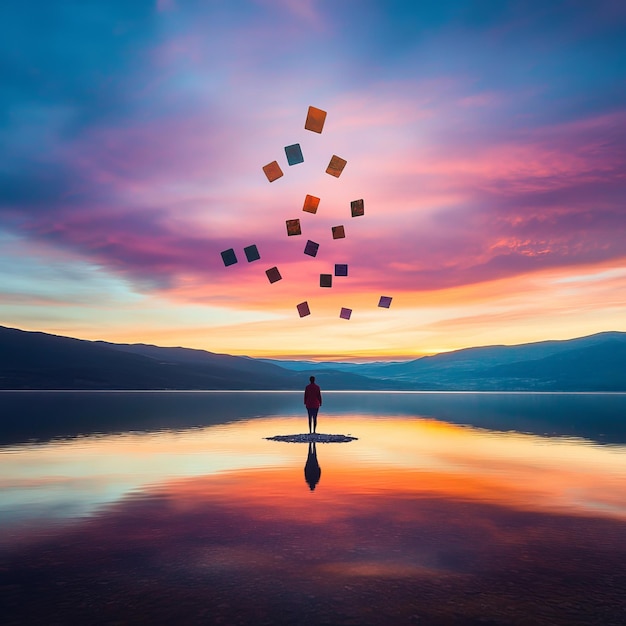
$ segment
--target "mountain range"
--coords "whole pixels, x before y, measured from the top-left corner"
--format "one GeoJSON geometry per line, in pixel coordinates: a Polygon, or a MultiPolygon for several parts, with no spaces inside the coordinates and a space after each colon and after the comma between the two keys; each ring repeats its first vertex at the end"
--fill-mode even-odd
{"type": "Polygon", "coordinates": [[[288,390],[302,389],[311,375],[315,375],[322,388],[352,390],[521,391],[626,391],[626,332],[608,331],[576,339],[547,341],[510,346],[500,345],[469,348],[403,362],[356,363],[274,360],[235,356],[179,347],[163,347],[141,344],[118,344],[101,341],[89,341],[4,327],[0,327],[0,389],[65,389],[288,390]]]}

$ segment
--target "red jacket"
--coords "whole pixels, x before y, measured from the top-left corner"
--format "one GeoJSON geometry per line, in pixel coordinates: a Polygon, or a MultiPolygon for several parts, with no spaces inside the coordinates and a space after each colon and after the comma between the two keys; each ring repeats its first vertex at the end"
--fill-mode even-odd
{"type": "Polygon", "coordinates": [[[319,408],[322,404],[322,400],[320,387],[315,383],[311,383],[306,386],[304,393],[304,403],[307,408],[319,408]]]}

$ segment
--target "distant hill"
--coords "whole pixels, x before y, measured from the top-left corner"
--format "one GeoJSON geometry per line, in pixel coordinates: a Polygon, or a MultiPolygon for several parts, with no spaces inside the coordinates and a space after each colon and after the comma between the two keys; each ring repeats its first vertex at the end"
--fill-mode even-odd
{"type": "MultiPolygon", "coordinates": [[[[154,389],[227,390],[248,389],[252,390],[271,389],[279,390],[302,389],[308,378],[302,374],[253,359],[184,348],[163,348],[143,344],[131,345],[87,341],[37,332],[32,332],[0,327],[0,389],[154,389]]],[[[369,389],[384,388],[384,383],[350,373],[331,370],[317,373],[312,367],[311,373],[323,377],[325,389],[369,389]]]]}
{"type": "Polygon", "coordinates": [[[482,379],[490,379],[500,388],[504,380],[510,388],[532,388],[538,390],[550,390],[573,391],[582,390],[605,391],[619,391],[626,390],[626,340],[606,340],[595,345],[578,347],[547,356],[540,359],[510,363],[487,369],[481,374],[482,379]]]}
{"type": "MultiPolygon", "coordinates": [[[[626,332],[609,331],[571,340],[554,340],[509,346],[501,345],[468,348],[404,362],[354,364],[356,363],[326,362],[322,366],[348,372],[357,372],[402,388],[419,390],[536,391],[626,391],[626,332]]],[[[306,362],[273,360],[267,362],[296,370],[304,369],[306,362]]]]}
{"type": "Polygon", "coordinates": [[[0,327],[0,389],[126,389],[289,390],[302,389],[312,373],[324,389],[373,390],[577,391],[626,391],[626,332],[607,332],[565,341],[548,341],[512,346],[488,346],[465,349],[403,362],[365,364],[254,359],[179,347],[163,347],[141,344],[117,344],[100,341],[87,341],[47,334],[0,327]]]}

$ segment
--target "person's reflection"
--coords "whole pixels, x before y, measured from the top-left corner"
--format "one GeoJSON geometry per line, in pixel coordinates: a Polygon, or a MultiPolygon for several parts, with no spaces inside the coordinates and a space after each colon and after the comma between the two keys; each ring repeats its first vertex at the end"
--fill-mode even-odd
{"type": "Polygon", "coordinates": [[[316,452],[315,442],[309,442],[309,446],[307,459],[304,470],[305,479],[309,486],[311,491],[314,490],[321,477],[321,469],[318,463],[316,452]]]}

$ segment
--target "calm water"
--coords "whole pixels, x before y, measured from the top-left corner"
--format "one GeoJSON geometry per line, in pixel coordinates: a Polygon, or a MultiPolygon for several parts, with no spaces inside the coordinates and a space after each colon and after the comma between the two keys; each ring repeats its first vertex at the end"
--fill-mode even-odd
{"type": "Polygon", "coordinates": [[[0,601],[3,624],[510,624],[625,625],[626,617],[626,394],[530,394],[326,393],[318,432],[356,436],[355,442],[311,445],[268,441],[271,436],[306,432],[307,426],[300,393],[41,393],[0,392],[0,601]]]}

